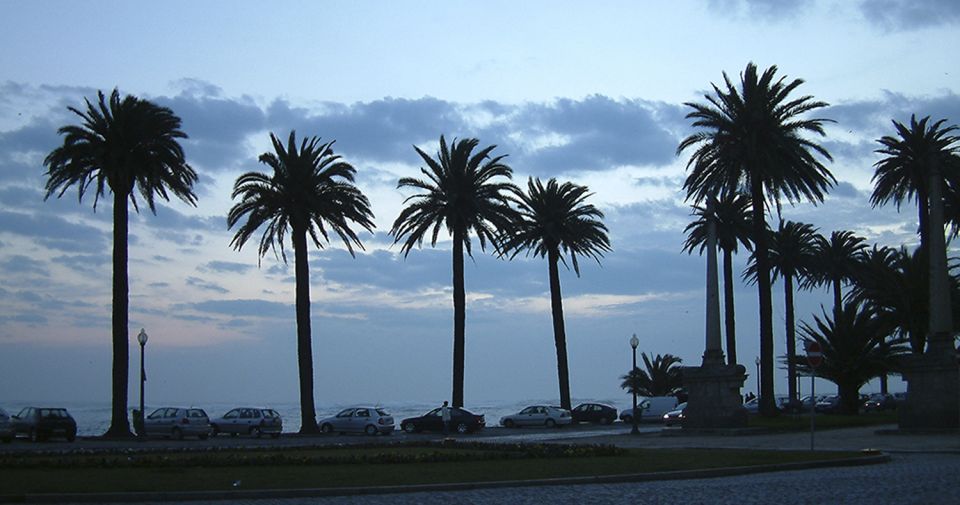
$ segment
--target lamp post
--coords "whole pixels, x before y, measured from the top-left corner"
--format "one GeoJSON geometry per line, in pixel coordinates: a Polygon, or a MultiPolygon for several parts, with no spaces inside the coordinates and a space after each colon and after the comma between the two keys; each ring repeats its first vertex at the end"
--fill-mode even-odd
{"type": "Polygon", "coordinates": [[[755,357],[755,362],[757,373],[756,375],[757,379],[757,396],[759,399],[761,389],[760,380],[760,367],[761,361],[759,357],[755,357]]]}
{"type": "MultiPolygon", "coordinates": [[[[632,388],[632,401],[633,407],[631,419],[632,425],[631,434],[635,435],[639,434],[637,423],[637,398],[636,383],[634,383],[632,388]]],[[[637,368],[636,359],[636,350],[639,344],[639,340],[635,333],[633,334],[630,340],[630,344],[632,349],[632,359],[633,367],[630,373],[636,380],[636,372],[637,368]]]]}
{"type": "Polygon", "coordinates": [[[142,327],[137,337],[137,340],[140,346],[140,410],[141,426],[139,436],[144,440],[146,435],[145,430],[144,384],[146,379],[145,375],[144,358],[144,352],[145,346],[148,340],[148,335],[142,327]]]}

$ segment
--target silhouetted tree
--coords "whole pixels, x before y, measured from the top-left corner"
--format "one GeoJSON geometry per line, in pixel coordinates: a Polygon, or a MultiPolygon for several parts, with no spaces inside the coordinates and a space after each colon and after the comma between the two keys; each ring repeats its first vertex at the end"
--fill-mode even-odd
{"type": "Polygon", "coordinates": [[[398,180],[398,188],[410,187],[424,192],[409,196],[404,202],[412,202],[404,208],[393,224],[391,231],[396,243],[403,241],[401,249],[406,257],[414,245],[421,246],[425,237],[429,236],[431,246],[435,246],[441,229],[445,227],[453,240],[453,294],[454,316],[453,381],[452,404],[456,407],[463,407],[465,327],[464,249],[472,258],[471,232],[476,235],[483,251],[489,241],[495,249],[499,249],[499,236],[515,219],[516,212],[510,207],[510,193],[516,191],[516,186],[507,182],[494,182],[499,177],[512,178],[512,169],[501,161],[505,156],[489,157],[496,146],[489,146],[473,154],[473,150],[480,142],[476,139],[454,140],[449,150],[442,135],[436,160],[415,146],[413,147],[429,168],[420,168],[425,180],[407,177],[398,180]]]}
{"type": "Polygon", "coordinates": [[[827,286],[832,289],[834,310],[839,311],[842,305],[842,285],[853,281],[859,264],[862,258],[866,245],[863,238],[855,235],[850,231],[833,231],[828,239],[819,234],[814,237],[814,262],[807,277],[805,287],[820,286],[827,286]]]}
{"type": "Polygon", "coordinates": [[[503,245],[504,253],[510,253],[513,259],[521,250],[548,259],[552,315],[556,350],[561,407],[570,410],[571,405],[564,322],[558,265],[561,261],[566,265],[565,255],[569,254],[574,271],[580,277],[577,255],[593,258],[599,262],[602,253],[611,250],[606,228],[602,221],[603,213],[592,205],[584,202],[590,195],[588,187],[567,182],[560,184],[554,179],[550,179],[545,187],[539,179],[528,179],[528,192],[516,191],[519,209],[518,218],[503,245]]]}
{"type": "Polygon", "coordinates": [[[682,381],[680,371],[681,358],[670,354],[662,355],[658,354],[652,361],[646,353],[642,353],[642,359],[644,363],[645,369],[635,368],[622,377],[621,388],[626,389],[629,394],[636,392],[637,395],[654,397],[659,396],[674,396],[682,390],[682,381]]]}
{"type": "Polygon", "coordinates": [[[688,199],[699,203],[709,196],[727,193],[747,192],[751,195],[754,250],[757,258],[758,292],[760,313],[761,411],[764,415],[776,415],[773,381],[774,359],[771,282],[767,248],[765,211],[768,199],[779,207],[782,196],[791,202],[805,200],[816,203],[823,200],[824,193],[836,180],[816,156],[831,160],[825,148],[801,136],[807,132],[822,136],[824,119],[802,119],[805,113],[827,106],[825,102],[815,101],[809,96],[790,98],[791,93],[804,82],[800,78],[785,83],[785,78],[775,78],[777,67],[771,66],[759,76],[755,64],[749,63],[741,76],[739,90],[724,72],[725,90],[713,84],[713,94],[704,96],[709,104],[685,103],[693,110],[687,116],[699,130],[682,141],[677,148],[678,154],[691,147],[696,149],[687,164],[689,172],[684,184],[688,199]]]}
{"type": "Polygon", "coordinates": [[[85,112],[69,106],[70,111],[82,118],[82,124],[61,127],[58,132],[63,138],[63,144],[48,154],[43,163],[47,168],[46,199],[55,193],[59,199],[71,185],[77,187],[80,202],[88,190],[94,193],[94,210],[100,197],[110,191],[113,200],[112,381],[111,423],[105,437],[132,437],[127,413],[129,354],[128,333],[128,198],[135,211],[140,212],[136,192],[140,194],[150,210],[155,214],[155,195],[169,201],[168,191],[188,204],[195,205],[196,198],[192,188],[197,179],[196,173],[186,162],[179,140],[188,136],[180,130],[181,120],[171,110],[130,95],[122,97],[115,88],[108,99],[99,91],[96,106],[87,99],[85,112]]]}
{"type": "Polygon", "coordinates": [[[238,251],[259,228],[264,227],[257,252],[261,258],[271,250],[285,262],[284,239],[289,229],[295,260],[297,342],[301,415],[301,433],[317,433],[314,396],[308,253],[307,235],[318,249],[330,241],[330,233],[336,234],[353,257],[355,246],[363,250],[363,245],[350,225],[355,224],[371,232],[374,226],[369,201],[354,184],[355,168],[333,153],[333,142],[321,143],[319,137],[303,138],[298,149],[294,131],[290,132],[286,148],[274,134],[269,134],[274,151],[260,154],[259,161],[272,169],[273,173],[248,172],[237,178],[231,198],[241,200],[228,211],[228,227],[232,228],[245,219],[230,243],[238,251]]]}

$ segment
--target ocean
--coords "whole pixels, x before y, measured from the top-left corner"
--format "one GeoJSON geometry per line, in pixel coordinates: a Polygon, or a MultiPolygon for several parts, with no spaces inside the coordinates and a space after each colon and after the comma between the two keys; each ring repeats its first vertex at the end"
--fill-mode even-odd
{"type": "MultiPolygon", "coordinates": [[[[67,409],[78,423],[78,436],[94,436],[103,434],[109,428],[111,413],[110,402],[47,402],[40,403],[18,402],[0,403],[1,407],[11,415],[15,415],[24,407],[30,406],[45,407],[62,407],[67,409]]],[[[256,405],[252,404],[212,403],[193,405],[169,404],[158,405],[147,403],[144,409],[149,413],[159,407],[198,407],[204,409],[211,419],[221,416],[231,409],[238,407],[261,407],[274,409],[281,415],[284,425],[284,432],[297,432],[300,428],[300,413],[299,402],[256,405]]],[[[481,403],[465,406],[467,411],[484,415],[487,426],[497,426],[501,417],[515,413],[529,405],[558,405],[557,400],[531,400],[527,401],[496,403],[481,403]]],[[[419,416],[440,405],[435,403],[411,402],[399,402],[374,405],[383,408],[393,416],[398,429],[401,421],[406,418],[419,416]]],[[[317,421],[334,415],[345,408],[362,405],[356,404],[317,404],[317,421]]],[[[585,402],[602,403],[616,407],[619,411],[630,407],[630,398],[618,400],[574,399],[573,406],[585,402]]],[[[137,404],[129,404],[128,409],[140,408],[137,404]]]]}

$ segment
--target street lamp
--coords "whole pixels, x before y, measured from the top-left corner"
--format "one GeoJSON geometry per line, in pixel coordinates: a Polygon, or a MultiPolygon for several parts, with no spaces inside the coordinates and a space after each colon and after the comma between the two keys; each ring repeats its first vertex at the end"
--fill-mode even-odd
{"type": "Polygon", "coordinates": [[[759,357],[759,356],[755,358],[755,359],[757,383],[757,396],[759,399],[761,387],[760,378],[760,367],[761,361],[759,357]]]}
{"type": "Polygon", "coordinates": [[[140,346],[140,415],[141,423],[139,435],[144,440],[146,435],[145,430],[144,384],[146,379],[145,375],[144,358],[144,352],[145,346],[148,340],[148,335],[142,327],[137,337],[137,340],[140,346]]]}
{"type": "Polygon", "coordinates": [[[636,350],[639,344],[639,339],[634,333],[629,341],[632,349],[632,359],[633,367],[630,373],[634,377],[634,382],[631,387],[632,391],[632,398],[633,408],[631,417],[632,425],[631,434],[635,435],[639,434],[637,423],[637,409],[636,372],[637,368],[636,359],[636,350]]]}

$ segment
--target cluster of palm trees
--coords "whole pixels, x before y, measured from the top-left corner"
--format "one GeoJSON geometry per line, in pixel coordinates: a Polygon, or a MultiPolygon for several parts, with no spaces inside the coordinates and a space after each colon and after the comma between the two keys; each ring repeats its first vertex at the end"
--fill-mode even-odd
{"type": "MultiPolygon", "coordinates": [[[[529,180],[526,193],[510,182],[513,170],[504,161],[505,156],[492,156],[495,145],[477,150],[478,139],[454,140],[449,147],[443,135],[435,158],[414,146],[426,167],[420,169],[424,178],[401,178],[397,187],[415,189],[390,230],[405,256],[427,239],[435,247],[442,231],[452,238],[454,327],[453,406],[463,406],[465,319],[464,254],[472,255],[474,237],[484,252],[488,246],[500,257],[513,258],[522,252],[547,259],[561,403],[564,408],[571,408],[566,346],[558,265],[569,260],[579,277],[579,256],[598,260],[611,249],[602,212],[586,201],[590,195],[588,188],[568,182],[529,180]]],[[[95,104],[86,99],[86,110],[70,108],[83,122],[58,129],[64,142],[47,156],[46,197],[63,195],[70,187],[77,186],[80,201],[89,189],[94,192],[94,207],[101,196],[112,192],[114,217],[112,418],[107,437],[130,437],[127,410],[128,350],[127,201],[139,212],[137,192],[155,213],[155,197],[169,200],[169,192],[191,205],[197,205],[193,187],[198,177],[186,161],[178,140],[188,137],[180,130],[181,121],[171,110],[133,96],[122,97],[115,89],[108,99],[101,91],[95,104]]],[[[230,245],[239,251],[259,231],[258,257],[271,252],[286,263],[285,237],[292,241],[295,266],[297,335],[302,433],[317,432],[314,399],[308,256],[308,244],[322,249],[336,235],[352,255],[364,246],[355,229],[374,230],[370,201],[355,184],[356,169],[333,151],[334,142],[322,143],[318,137],[303,138],[298,145],[295,132],[290,132],[286,144],[271,132],[272,149],[258,158],[270,171],[244,173],[235,181],[232,198],[237,201],[228,213],[228,227],[237,229],[230,245]]]]}
{"type": "MultiPolygon", "coordinates": [[[[731,364],[736,362],[731,257],[741,244],[752,253],[743,277],[758,286],[760,317],[760,410],[764,415],[775,415],[773,380],[774,363],[771,284],[779,277],[784,282],[786,362],[790,397],[796,398],[796,372],[812,373],[837,383],[844,409],[855,414],[858,389],[869,380],[878,377],[897,371],[902,354],[923,352],[927,323],[929,277],[926,257],[930,234],[945,230],[929,230],[930,198],[929,180],[938,181],[943,189],[942,205],[953,236],[960,228],[960,159],[954,125],[912,117],[909,126],[893,120],[897,135],[879,138],[881,159],[875,166],[872,206],[893,202],[899,205],[915,200],[918,204],[920,244],[916,251],[875,246],[869,250],[864,238],[844,230],[833,231],[827,238],[811,225],[782,219],[781,201],[820,203],[836,180],[822,162],[832,160],[828,151],[803,135],[825,136],[823,125],[831,120],[820,118],[806,118],[802,115],[828,105],[809,96],[790,96],[804,81],[777,77],[775,65],[760,73],[751,62],[742,73],[739,88],[724,74],[724,87],[714,85],[707,104],[687,103],[696,132],[680,142],[677,154],[693,148],[684,187],[697,219],[688,226],[684,251],[706,248],[706,225],[711,218],[717,223],[718,247],[724,255],[727,355],[731,364]],[[813,324],[800,324],[803,339],[820,342],[825,362],[814,371],[797,355],[793,299],[795,283],[801,290],[827,286],[833,293],[832,314],[815,315],[813,324]],[[781,218],[776,231],[768,226],[766,219],[771,206],[781,218]]],[[[951,290],[957,291],[957,278],[951,276],[951,290]]]]}

